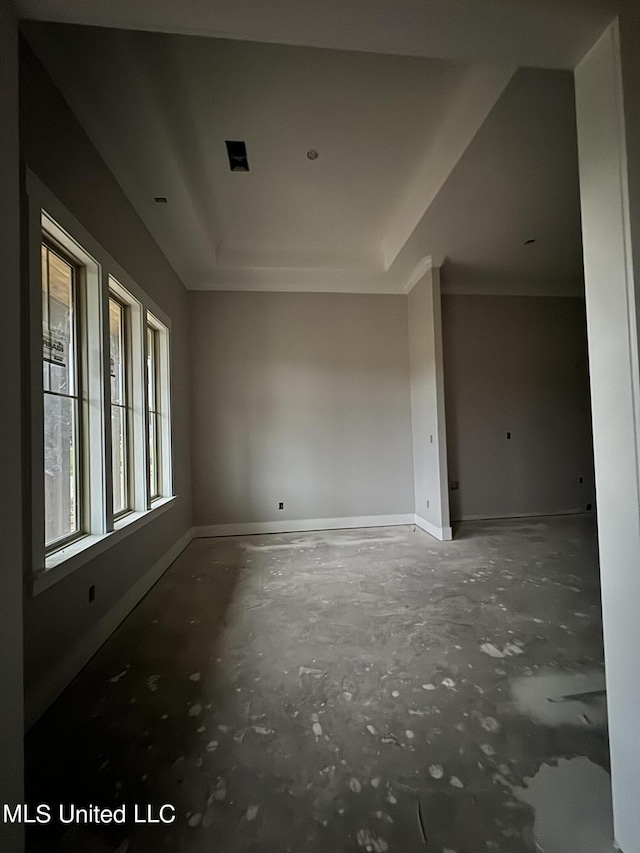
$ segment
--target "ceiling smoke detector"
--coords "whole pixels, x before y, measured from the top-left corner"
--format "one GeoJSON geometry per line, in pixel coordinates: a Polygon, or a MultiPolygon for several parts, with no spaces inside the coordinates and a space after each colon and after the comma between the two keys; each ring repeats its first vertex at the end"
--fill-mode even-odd
{"type": "Polygon", "coordinates": [[[307,158],[312,161],[317,159],[319,155],[319,154],[317,150],[312,148],[312,149],[308,150],[307,153],[307,158]]]}

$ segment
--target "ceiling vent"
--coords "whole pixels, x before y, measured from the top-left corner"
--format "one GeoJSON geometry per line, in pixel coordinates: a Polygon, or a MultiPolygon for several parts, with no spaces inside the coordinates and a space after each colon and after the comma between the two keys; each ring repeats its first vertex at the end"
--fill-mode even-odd
{"type": "Polygon", "coordinates": [[[249,168],[246,150],[246,146],[244,141],[225,141],[229,160],[230,171],[234,172],[238,171],[243,172],[248,172],[249,168]]]}

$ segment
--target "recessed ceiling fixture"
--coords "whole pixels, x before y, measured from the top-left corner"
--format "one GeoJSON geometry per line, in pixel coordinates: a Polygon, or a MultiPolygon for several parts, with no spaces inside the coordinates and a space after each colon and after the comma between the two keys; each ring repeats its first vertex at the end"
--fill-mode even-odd
{"type": "Polygon", "coordinates": [[[524,244],[525,246],[528,245],[534,244],[536,241],[536,239],[534,238],[529,238],[531,239],[527,239],[524,244]]]}
{"type": "Polygon", "coordinates": [[[162,197],[161,196],[157,197],[154,197],[154,201],[158,204],[167,204],[168,202],[166,197],[162,197]]]}
{"type": "Polygon", "coordinates": [[[307,153],[307,158],[312,161],[317,159],[319,155],[318,151],[317,150],[312,148],[312,149],[308,150],[307,153]]]}
{"type": "Polygon", "coordinates": [[[229,160],[230,171],[234,172],[239,171],[244,172],[248,172],[249,168],[246,150],[246,146],[244,141],[225,141],[229,160]]]}

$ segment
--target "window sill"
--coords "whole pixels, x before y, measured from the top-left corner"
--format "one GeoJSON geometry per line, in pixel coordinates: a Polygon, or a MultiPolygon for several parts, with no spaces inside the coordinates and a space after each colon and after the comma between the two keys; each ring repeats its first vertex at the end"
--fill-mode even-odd
{"type": "Polygon", "coordinates": [[[87,535],[46,557],[44,569],[34,574],[32,582],[32,594],[35,596],[49,588],[133,533],[175,505],[176,496],[160,498],[153,502],[151,509],[144,511],[132,512],[121,518],[114,525],[114,530],[105,534],[87,535]]]}

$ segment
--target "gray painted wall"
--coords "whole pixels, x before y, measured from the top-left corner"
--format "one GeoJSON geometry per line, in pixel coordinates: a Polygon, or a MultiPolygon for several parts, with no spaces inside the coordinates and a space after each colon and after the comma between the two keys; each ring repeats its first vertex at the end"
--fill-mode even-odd
{"type": "Polygon", "coordinates": [[[426,521],[441,533],[440,538],[451,538],[447,482],[446,448],[447,444],[444,405],[442,334],[440,282],[440,268],[430,268],[408,294],[408,345],[410,361],[413,455],[415,491],[415,511],[418,517],[426,521]]]}
{"type": "Polygon", "coordinates": [[[25,605],[25,673],[27,704],[48,672],[82,643],[98,622],[191,526],[191,485],[190,478],[187,292],[59,94],[26,44],[21,45],[21,143],[24,162],[95,238],[172,319],[172,369],[174,480],[177,497],[176,506],[90,563],[35,597],[28,595],[25,605]],[[90,584],[96,584],[96,601],[89,605],[87,592],[90,584]]]}
{"type": "Polygon", "coordinates": [[[594,504],[593,465],[585,312],[583,299],[574,298],[443,295],[443,330],[446,414],[448,434],[449,482],[458,481],[459,489],[450,492],[452,519],[499,517],[585,511],[587,504],[594,504]]]}
{"type": "Polygon", "coordinates": [[[190,294],[193,413],[192,427],[194,520],[195,525],[414,513],[406,298],[402,296],[309,293],[204,292],[190,294]],[[278,501],[285,501],[285,511],[278,511],[278,501]]]}
{"type": "MultiPolygon", "coordinates": [[[[21,803],[23,796],[22,738],[23,732],[22,695],[22,606],[23,588],[22,543],[21,400],[20,332],[21,321],[20,274],[18,103],[18,49],[17,28],[6,1],[0,0],[0,100],[2,116],[0,127],[0,286],[2,294],[2,310],[0,314],[0,395],[5,416],[0,419],[0,516],[2,523],[0,564],[0,803],[21,803]]],[[[18,853],[22,848],[22,827],[0,823],[0,849],[18,853]]]]}

